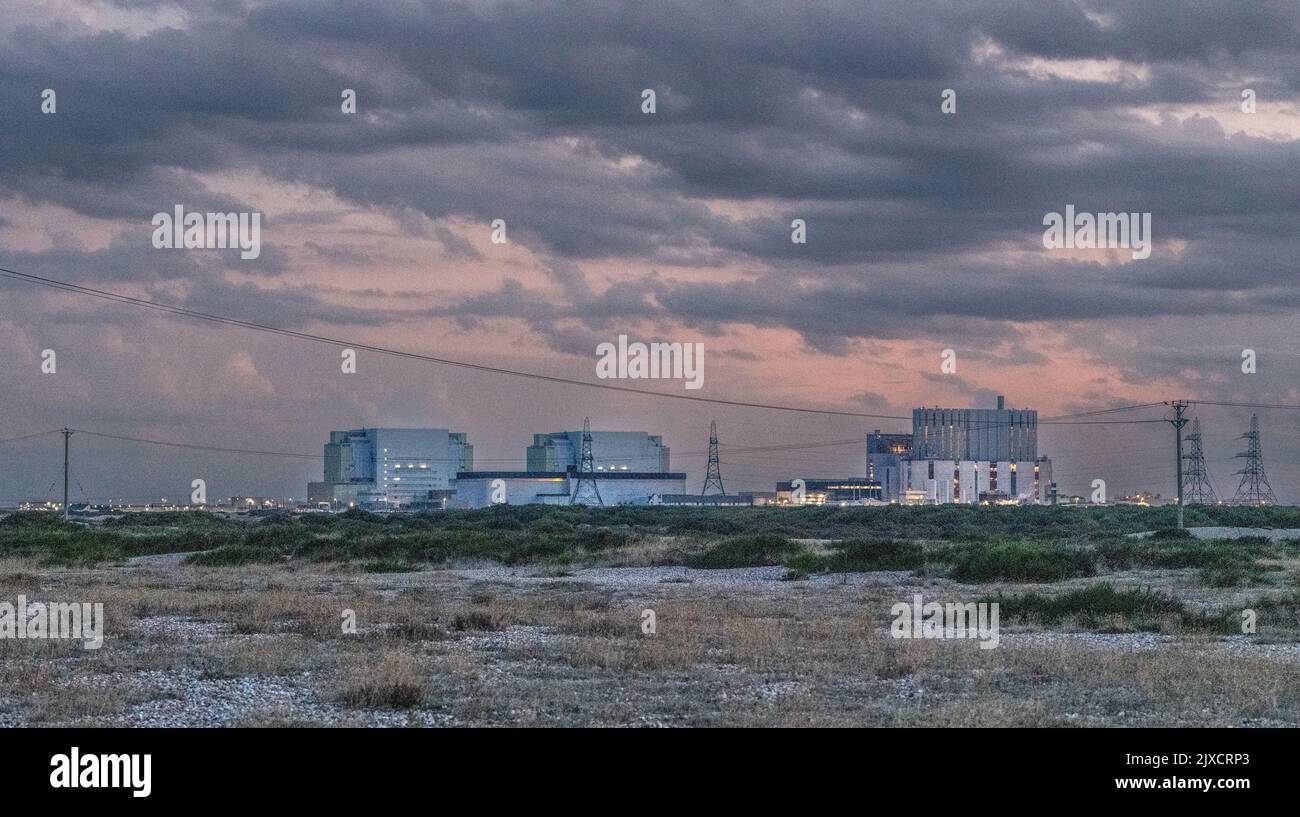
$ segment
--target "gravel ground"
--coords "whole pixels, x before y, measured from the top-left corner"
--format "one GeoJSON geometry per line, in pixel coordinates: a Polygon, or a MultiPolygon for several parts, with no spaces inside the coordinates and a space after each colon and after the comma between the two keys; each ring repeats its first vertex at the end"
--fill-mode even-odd
{"type": "Polygon", "coordinates": [[[561,578],[590,583],[602,588],[619,589],[656,587],[667,584],[689,584],[703,589],[762,590],[773,592],[787,592],[815,587],[895,584],[910,577],[907,571],[826,575],[814,575],[805,580],[787,581],[783,579],[788,571],[784,566],[705,570],[674,566],[654,566],[650,567],[603,567],[576,569],[566,572],[561,576],[538,573],[535,568],[500,567],[454,570],[456,577],[474,581],[543,585],[561,578]]]}
{"type": "MultiPolygon", "coordinates": [[[[1250,537],[1264,537],[1274,541],[1300,539],[1300,529],[1284,529],[1233,527],[1190,527],[1185,529],[1195,538],[1216,540],[1221,539],[1234,539],[1250,537]]],[[[1128,535],[1135,537],[1144,538],[1152,536],[1155,531],[1147,531],[1128,535]]]]}
{"type": "MultiPolygon", "coordinates": [[[[781,566],[707,571],[676,567],[604,567],[546,571],[533,567],[475,567],[382,574],[274,567],[203,569],[164,554],[108,569],[32,570],[41,580],[40,598],[103,598],[111,630],[101,651],[60,650],[29,643],[0,654],[0,727],[30,725],[227,727],[248,725],[433,726],[468,725],[1185,725],[1300,725],[1300,686],[1294,683],[1300,652],[1295,633],[1260,637],[1154,633],[1102,633],[1003,625],[998,649],[980,650],[975,640],[898,641],[890,637],[888,607],[921,591],[930,600],[969,600],[992,593],[1055,592],[1099,580],[1077,579],[1048,586],[1007,583],[972,586],[899,572],[828,575],[787,582],[781,566]],[[421,687],[419,704],[358,705],[342,693],[359,685],[405,681],[421,687]],[[648,638],[641,629],[644,608],[657,610],[658,634],[648,638]],[[341,635],[339,613],[356,609],[357,634],[341,635]]],[[[1257,599],[1260,588],[1215,589],[1198,586],[1194,571],[1166,569],[1098,577],[1120,585],[1153,587],[1209,608],[1257,599]]]]}

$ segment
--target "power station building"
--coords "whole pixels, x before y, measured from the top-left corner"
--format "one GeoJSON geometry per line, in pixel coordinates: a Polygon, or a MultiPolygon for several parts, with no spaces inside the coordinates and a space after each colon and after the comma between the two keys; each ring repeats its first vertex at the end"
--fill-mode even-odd
{"type": "Polygon", "coordinates": [[[902,495],[903,489],[901,462],[911,456],[913,438],[911,434],[899,433],[885,433],[878,430],[867,436],[867,451],[866,474],[868,479],[877,483],[880,487],[880,498],[887,500],[902,495]]]}
{"type": "Polygon", "coordinates": [[[1054,490],[1051,461],[1037,454],[1037,411],[1007,408],[1003,397],[999,395],[995,409],[914,408],[912,434],[888,434],[877,431],[867,437],[867,477],[880,483],[882,500],[910,504],[976,503],[980,502],[1050,504],[1054,490]]]}
{"type": "Polygon", "coordinates": [[[473,469],[473,446],[469,444],[465,434],[444,429],[388,428],[365,428],[347,431],[332,431],[324,449],[323,481],[308,483],[309,503],[334,507],[391,508],[429,506],[442,507],[454,491],[457,472],[473,469]]]}
{"type": "Polygon", "coordinates": [[[926,460],[1015,461],[1034,460],[1037,455],[1037,411],[1005,409],[1005,397],[997,396],[997,409],[970,409],[918,408],[913,410],[911,458],[926,460]]]}
{"type": "Polygon", "coordinates": [[[881,486],[875,479],[853,477],[833,479],[800,479],[781,482],[777,482],[775,499],[778,504],[824,505],[877,504],[881,502],[882,495],[881,486]]]}
{"type": "MultiPolygon", "coordinates": [[[[462,472],[457,475],[456,492],[449,507],[464,508],[480,508],[495,504],[525,505],[530,504],[569,504],[578,487],[578,470],[574,468],[564,472],[506,471],[462,472]]],[[[687,474],[679,472],[642,472],[606,470],[596,472],[594,481],[603,506],[651,504],[654,496],[685,494],[687,474]]]]}
{"type": "Polygon", "coordinates": [[[903,494],[895,500],[906,504],[989,503],[1050,504],[1052,495],[1052,475],[1050,459],[1041,459],[1021,461],[985,461],[930,459],[926,460],[912,459],[902,461],[903,494]]]}
{"type": "MultiPolygon", "coordinates": [[[[333,431],[325,445],[323,481],[308,483],[309,502],[319,507],[339,508],[358,507],[375,510],[405,508],[485,507],[492,504],[568,504],[577,490],[581,467],[583,431],[537,434],[526,452],[528,468],[524,471],[474,471],[474,451],[465,434],[444,429],[365,428],[347,431],[333,431]]],[[[642,432],[592,431],[595,486],[604,505],[648,504],[652,496],[685,494],[687,474],[669,471],[669,451],[660,437],[642,432]]]]}
{"type": "MultiPolygon", "coordinates": [[[[477,508],[495,504],[568,504],[577,492],[582,466],[583,431],[563,431],[535,435],[526,452],[527,471],[464,471],[456,475],[456,495],[451,504],[461,508],[477,508]]],[[[663,445],[662,437],[634,431],[591,431],[592,468],[595,486],[603,505],[650,504],[652,497],[685,493],[687,474],[670,471],[669,448],[663,445]]]]}
{"type": "MultiPolygon", "coordinates": [[[[663,445],[662,437],[641,432],[591,431],[594,466],[596,471],[620,471],[646,473],[669,472],[669,448],[663,445]]],[[[565,431],[545,434],[535,434],[526,454],[527,471],[532,472],[563,472],[580,467],[583,431],[565,431]]]]}

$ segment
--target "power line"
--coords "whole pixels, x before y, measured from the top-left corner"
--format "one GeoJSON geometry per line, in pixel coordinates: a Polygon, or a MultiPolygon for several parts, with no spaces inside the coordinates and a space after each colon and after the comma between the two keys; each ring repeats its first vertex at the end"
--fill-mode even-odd
{"type": "Polygon", "coordinates": [[[1300,410],[1300,404],[1272,404],[1239,402],[1217,401],[1192,400],[1191,403],[1195,404],[1212,406],[1235,407],[1261,409],[1296,410],[1300,410]]]}
{"type": "MultiPolygon", "coordinates": [[[[204,321],[341,347],[354,348],[381,354],[488,373],[512,376],[560,384],[607,390],[646,396],[747,408],[872,419],[909,420],[910,416],[879,414],[762,403],[647,390],[607,383],[598,383],[439,357],[309,333],[175,306],[8,269],[0,267],[0,276],[59,290],[204,321]]],[[[1161,403],[1147,403],[1043,418],[1038,421],[1043,424],[1065,424],[1061,420],[1157,406],[1161,403]]],[[[1134,423],[1159,421],[1128,420],[1069,423],[1074,424],[1134,423]]]]}
{"type": "Polygon", "coordinates": [[[0,439],[0,444],[15,442],[41,437],[57,433],[61,433],[62,429],[54,429],[50,430],[11,438],[4,439],[0,439]]]}
{"type": "Polygon", "coordinates": [[[1065,415],[1060,415],[1056,417],[1043,418],[1043,421],[1049,421],[1059,419],[1073,418],[1118,412],[1139,409],[1163,406],[1163,402],[1146,403],[1122,406],[1105,409],[1095,410],[1065,415]]]}
{"type": "Polygon", "coordinates": [[[860,418],[904,420],[910,418],[899,415],[888,415],[750,402],[667,392],[658,392],[606,383],[598,383],[537,373],[491,366],[350,341],[174,306],[7,269],[0,267],[0,276],[60,290],[190,318],[336,346],[363,350],[385,355],[484,372],[568,385],[628,393],[636,395],[757,409],[860,418]]]}
{"type": "MultiPolygon", "coordinates": [[[[272,456],[300,459],[322,460],[325,455],[270,450],[233,448],[210,445],[182,443],[81,429],[72,429],[73,431],[95,437],[169,447],[226,453],[272,456]]],[[[861,437],[812,443],[727,448],[729,453],[765,453],[850,445],[863,445],[861,437]]],[[[444,459],[413,457],[397,457],[398,461],[459,463],[460,459],[444,459]]],[[[520,462],[520,457],[500,458],[476,458],[475,462],[520,462]]],[[[674,457],[707,456],[707,451],[673,452],[674,457]]],[[[651,455],[627,459],[652,459],[651,455]]],[[[44,433],[60,433],[60,429],[44,433]]]]}
{"type": "Polygon", "coordinates": [[[160,440],[143,438],[77,429],[73,431],[95,437],[178,448],[226,453],[273,456],[304,459],[323,459],[323,454],[319,455],[304,454],[292,452],[229,448],[197,444],[178,443],[160,440]]]}

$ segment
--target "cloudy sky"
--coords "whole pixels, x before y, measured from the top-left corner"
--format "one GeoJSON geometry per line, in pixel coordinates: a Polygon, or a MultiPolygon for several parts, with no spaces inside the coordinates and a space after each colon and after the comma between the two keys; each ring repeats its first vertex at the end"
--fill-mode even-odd
{"type": "MultiPolygon", "coordinates": [[[[0,22],[0,267],[251,321],[455,359],[594,382],[596,344],[618,337],[705,343],[705,397],[901,416],[917,405],[989,406],[997,393],[1046,417],[1174,398],[1299,405],[1300,3],[1131,0],[917,3],[653,2],[194,2],[9,0],[0,22]],[[1065,209],[1152,213],[1153,251],[1145,261],[1119,250],[1045,250],[1043,216],[1065,209]],[[154,249],[152,215],[175,208],[262,213],[262,252],[154,249]],[[506,220],[508,244],[491,242],[493,219],[506,220]],[[1241,373],[1242,350],[1256,350],[1258,372],[1241,373]],[[791,242],[791,220],[806,221],[807,243],[791,242]],[[356,90],[357,113],[341,111],[342,89],[356,90]],[[56,91],[56,113],[41,113],[41,92],[56,91]],[[943,90],[956,91],[956,113],[941,112],[943,90]],[[955,374],[941,371],[943,349],[957,353],[955,374]],[[656,112],[642,113],[642,90],[655,90],[656,112]]],[[[316,453],[330,429],[375,425],[445,426],[470,433],[480,468],[519,468],[532,433],[581,427],[660,432],[698,490],[710,420],[718,420],[729,489],[770,489],[777,478],[863,475],[865,432],[907,428],[899,421],[712,406],[548,384],[361,353],[356,375],[342,374],[337,347],[194,322],[0,278],[0,439],[62,427],[233,448],[316,453]],[[41,374],[41,350],[57,350],[58,374],[41,374]]],[[[202,476],[212,496],[252,493],[299,497],[320,466],[308,460],[171,449],[74,436],[74,498],[182,496],[202,476]]],[[[1114,492],[1173,489],[1172,431],[1164,424],[1044,427],[1039,439],[1065,493],[1085,493],[1098,477],[1114,492]]],[[[45,493],[61,473],[61,439],[53,436],[0,446],[0,503],[45,493]]],[[[1267,470],[1281,500],[1300,500],[1300,411],[1261,410],[1267,470]]],[[[1231,495],[1250,408],[1198,407],[1215,486],[1231,495]]],[[[680,382],[621,382],[682,393],[680,382]]],[[[1158,408],[1117,417],[1160,418],[1158,408]]]]}

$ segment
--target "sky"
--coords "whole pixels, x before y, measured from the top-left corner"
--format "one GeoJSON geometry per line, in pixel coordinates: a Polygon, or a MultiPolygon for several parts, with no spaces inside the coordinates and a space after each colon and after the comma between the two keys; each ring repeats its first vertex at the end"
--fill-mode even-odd
{"type": "MultiPolygon", "coordinates": [[[[0,267],[200,311],[373,345],[565,378],[718,399],[906,417],[914,406],[991,407],[997,394],[1046,418],[1170,399],[1300,405],[1300,288],[1300,4],[1138,1],[842,2],[198,2],[10,0],[0,21],[0,267]],[[687,392],[681,381],[597,381],[596,347],[618,339],[704,344],[704,387],[687,392]],[[175,209],[261,213],[261,255],[249,260],[234,249],[156,249],[152,217],[175,209]],[[1078,211],[1151,213],[1152,254],[1141,260],[1125,249],[1047,249],[1043,218],[1070,205],[1078,211]],[[56,112],[42,113],[43,90],[56,91],[56,112]],[[343,112],[343,89],[356,91],[356,113],[343,112]],[[791,241],[795,218],[806,224],[806,242],[791,241]],[[505,221],[506,243],[492,241],[494,220],[505,221]],[[1255,351],[1256,371],[1241,371],[1245,349],[1255,351]]],[[[110,434],[232,448],[318,454],[330,430],[382,425],[445,427],[468,433],[480,469],[520,468],[533,433],[592,427],[660,433],[693,492],[702,484],[710,421],[717,420],[728,490],[771,490],[778,479],[863,475],[867,432],[908,430],[908,421],[706,405],[529,380],[360,352],[355,374],[342,373],[338,347],[168,316],[0,277],[0,440],[66,426],[110,434]],[[56,350],[57,372],[42,372],[43,350],[56,350]]],[[[321,466],[309,459],[179,449],[74,434],[73,499],[183,497],[200,477],[211,495],[302,496],[321,466]]],[[[1174,491],[1173,431],[1167,424],[1044,425],[1039,438],[1063,493],[1086,494],[1103,478],[1110,494],[1174,491]]],[[[0,445],[0,504],[61,493],[62,438],[52,435],[0,445]]],[[[1300,410],[1259,410],[1266,470],[1280,501],[1300,501],[1300,410]]],[[[1196,405],[1215,488],[1231,496],[1252,408],[1196,405]]],[[[1105,418],[1161,419],[1159,406],[1105,418]]]]}

